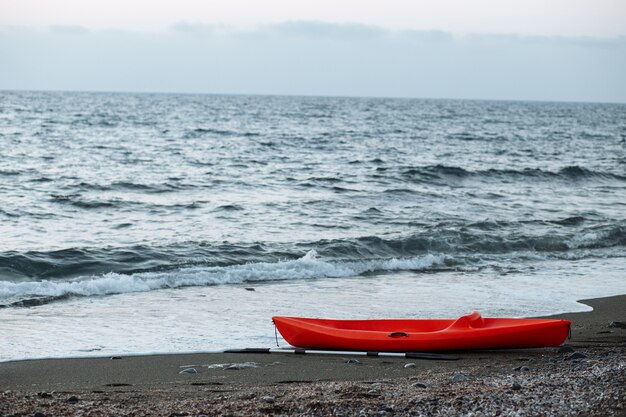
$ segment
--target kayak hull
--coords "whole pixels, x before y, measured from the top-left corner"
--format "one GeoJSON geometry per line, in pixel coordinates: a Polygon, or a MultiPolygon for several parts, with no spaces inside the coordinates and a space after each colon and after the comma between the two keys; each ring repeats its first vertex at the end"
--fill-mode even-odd
{"type": "Polygon", "coordinates": [[[475,311],[468,315],[452,320],[396,320],[392,319],[378,320],[338,320],[277,316],[272,318],[279,332],[288,343],[298,348],[395,352],[474,350],[481,349],[507,349],[548,347],[561,345],[569,335],[571,322],[566,320],[525,319],[507,318],[483,318],[475,311]]]}

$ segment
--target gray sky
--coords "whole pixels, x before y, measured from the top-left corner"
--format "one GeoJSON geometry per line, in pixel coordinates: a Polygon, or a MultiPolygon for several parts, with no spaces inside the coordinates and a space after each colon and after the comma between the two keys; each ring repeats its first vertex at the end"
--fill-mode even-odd
{"type": "Polygon", "coordinates": [[[238,0],[224,1],[181,0],[177,2],[155,1],[0,0],[0,89],[25,89],[210,93],[340,95],[626,102],[626,2],[603,0],[502,1],[490,0],[465,1],[455,0],[426,1],[390,0],[385,2],[343,0],[332,2],[324,0],[295,2],[238,0]]]}

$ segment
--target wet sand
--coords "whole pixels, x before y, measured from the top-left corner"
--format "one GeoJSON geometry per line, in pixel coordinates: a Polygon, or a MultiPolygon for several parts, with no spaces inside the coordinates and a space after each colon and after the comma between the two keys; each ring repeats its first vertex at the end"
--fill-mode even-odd
{"type": "Polygon", "coordinates": [[[608,326],[612,322],[626,323],[626,296],[581,301],[595,308],[592,312],[563,314],[554,317],[572,320],[572,339],[566,342],[566,348],[497,351],[457,352],[459,360],[449,361],[372,357],[278,354],[193,354],[34,360],[0,363],[0,416],[31,416],[37,413],[47,416],[70,415],[108,416],[113,415],[160,415],[165,416],[232,415],[471,415],[542,415],[626,416],[626,328],[608,326]]]}

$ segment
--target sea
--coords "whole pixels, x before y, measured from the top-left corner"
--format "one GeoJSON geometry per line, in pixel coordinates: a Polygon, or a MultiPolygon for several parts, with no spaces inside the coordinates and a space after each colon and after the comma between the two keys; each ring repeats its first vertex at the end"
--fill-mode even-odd
{"type": "Polygon", "coordinates": [[[272,326],[272,315],[286,315],[348,319],[387,318],[452,318],[476,309],[485,316],[524,317],[591,310],[578,300],[626,293],[626,104],[372,98],[0,91],[0,361],[40,358],[211,351],[230,348],[288,346],[272,326]]]}

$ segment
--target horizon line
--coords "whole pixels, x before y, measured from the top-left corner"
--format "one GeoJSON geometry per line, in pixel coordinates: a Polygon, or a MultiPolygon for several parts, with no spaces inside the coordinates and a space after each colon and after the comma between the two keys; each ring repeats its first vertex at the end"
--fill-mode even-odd
{"type": "Polygon", "coordinates": [[[63,93],[86,94],[112,94],[147,95],[195,95],[218,96],[241,96],[266,97],[332,98],[357,99],[378,99],[382,100],[386,99],[397,100],[427,100],[472,101],[495,102],[545,103],[578,104],[597,104],[620,105],[626,105],[626,101],[601,101],[567,100],[535,99],[517,99],[511,98],[507,99],[485,98],[435,97],[398,96],[338,95],[295,94],[281,93],[235,93],[213,92],[192,92],[170,91],[156,91],[104,90],[75,90],[53,89],[15,89],[0,87],[0,93],[63,93]]]}

